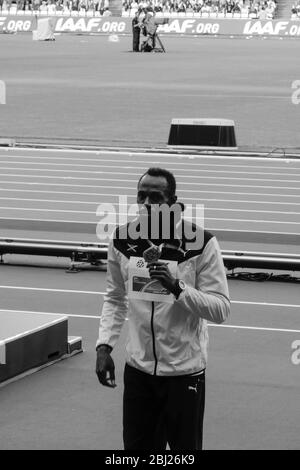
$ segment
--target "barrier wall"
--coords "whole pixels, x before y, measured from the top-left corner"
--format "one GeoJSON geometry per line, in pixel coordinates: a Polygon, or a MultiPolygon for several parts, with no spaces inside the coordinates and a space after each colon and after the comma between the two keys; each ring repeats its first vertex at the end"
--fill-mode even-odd
{"type": "MultiPolygon", "coordinates": [[[[170,19],[169,24],[159,26],[159,32],[168,35],[217,35],[274,36],[295,37],[300,36],[300,20],[288,20],[284,21],[274,20],[263,20],[221,19],[198,19],[191,18],[183,19],[170,19]]],[[[131,34],[131,18],[108,17],[52,17],[55,25],[55,32],[60,33],[65,32],[95,34],[131,34]]],[[[36,27],[36,21],[35,17],[14,16],[0,16],[0,32],[14,32],[19,31],[24,32],[33,31],[36,27]]]]}

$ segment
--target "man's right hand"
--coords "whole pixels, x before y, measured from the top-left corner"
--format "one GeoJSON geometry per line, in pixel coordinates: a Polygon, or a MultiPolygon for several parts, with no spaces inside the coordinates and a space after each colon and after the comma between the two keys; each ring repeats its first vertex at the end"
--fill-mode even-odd
{"type": "Polygon", "coordinates": [[[110,354],[110,347],[106,345],[100,345],[97,349],[96,372],[99,381],[102,385],[107,386],[112,388],[116,387],[115,380],[115,367],[114,362],[110,354]],[[108,374],[108,379],[107,377],[108,374]]]}

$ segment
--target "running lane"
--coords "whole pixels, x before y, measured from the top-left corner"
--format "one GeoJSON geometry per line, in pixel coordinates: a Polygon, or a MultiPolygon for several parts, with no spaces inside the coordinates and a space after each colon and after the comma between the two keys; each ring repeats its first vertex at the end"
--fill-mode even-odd
{"type": "Polygon", "coordinates": [[[12,221],[14,230],[28,230],[31,221],[40,221],[39,230],[49,231],[49,222],[57,222],[61,232],[70,232],[70,224],[76,222],[79,232],[95,233],[95,226],[102,220],[95,214],[100,203],[112,203],[116,209],[116,223],[122,221],[122,215],[126,213],[126,206],[135,202],[136,184],[139,177],[149,166],[162,166],[174,172],[178,182],[178,198],[187,204],[205,204],[205,224],[208,229],[217,230],[252,232],[259,232],[291,234],[300,235],[300,160],[203,156],[165,154],[98,151],[12,149],[0,149],[0,216],[4,236],[11,235],[12,221]],[[120,203],[119,195],[128,197],[120,203]],[[86,229],[89,224],[93,228],[86,229]]]}
{"type": "MultiPolygon", "coordinates": [[[[1,389],[1,424],[0,435],[1,449],[122,449],[122,375],[127,327],[126,321],[119,343],[113,352],[116,368],[117,389],[109,390],[99,385],[94,373],[95,361],[95,344],[105,284],[105,273],[85,271],[75,274],[66,274],[65,266],[48,268],[5,265],[0,265],[0,286],[1,308],[7,310],[22,310],[25,317],[28,311],[37,312],[67,313],[69,317],[69,334],[83,336],[84,353],[50,367],[1,389]]],[[[229,281],[232,301],[232,315],[224,325],[209,325],[210,338],[205,425],[205,449],[299,449],[299,423],[297,411],[299,368],[292,360],[294,342],[300,340],[298,286],[291,284],[253,283],[238,281],[229,281]]]]}

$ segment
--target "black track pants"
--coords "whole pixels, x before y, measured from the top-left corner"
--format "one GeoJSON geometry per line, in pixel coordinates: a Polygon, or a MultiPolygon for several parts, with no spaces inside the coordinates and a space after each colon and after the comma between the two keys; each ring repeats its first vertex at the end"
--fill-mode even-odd
{"type": "Polygon", "coordinates": [[[137,26],[136,28],[133,28],[133,51],[135,52],[139,52],[140,34],[140,30],[137,26]]]}
{"type": "Polygon", "coordinates": [[[169,377],[153,376],[140,371],[126,364],[124,374],[123,423],[124,450],[165,450],[168,442],[170,450],[202,450],[203,423],[205,399],[205,373],[197,376],[185,376],[169,377]]]}

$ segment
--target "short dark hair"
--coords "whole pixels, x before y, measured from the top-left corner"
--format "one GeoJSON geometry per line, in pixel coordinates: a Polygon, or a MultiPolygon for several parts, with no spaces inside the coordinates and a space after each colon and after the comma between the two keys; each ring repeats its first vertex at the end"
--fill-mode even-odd
{"type": "Polygon", "coordinates": [[[176,192],[176,181],[174,175],[170,172],[168,170],[156,167],[151,167],[141,176],[138,182],[138,187],[143,177],[147,175],[155,177],[162,177],[166,179],[168,184],[168,192],[170,196],[175,196],[176,192]]]}

